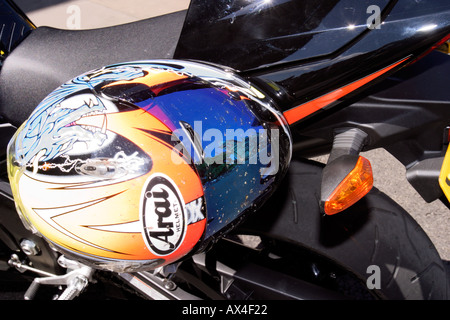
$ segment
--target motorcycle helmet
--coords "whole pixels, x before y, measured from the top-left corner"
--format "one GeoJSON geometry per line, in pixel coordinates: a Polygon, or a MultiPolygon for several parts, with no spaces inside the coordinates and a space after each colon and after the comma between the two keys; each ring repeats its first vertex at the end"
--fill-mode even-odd
{"type": "Polygon", "coordinates": [[[152,269],[172,263],[205,248],[209,241],[221,236],[247,213],[252,212],[268,198],[288,167],[292,147],[289,129],[284,118],[266,95],[231,71],[220,67],[191,62],[172,60],[157,60],[125,63],[109,66],[83,74],[57,88],[40,103],[25,123],[17,130],[8,147],[8,173],[18,213],[28,228],[45,238],[58,251],[94,267],[121,272],[128,272],[152,269]]]}

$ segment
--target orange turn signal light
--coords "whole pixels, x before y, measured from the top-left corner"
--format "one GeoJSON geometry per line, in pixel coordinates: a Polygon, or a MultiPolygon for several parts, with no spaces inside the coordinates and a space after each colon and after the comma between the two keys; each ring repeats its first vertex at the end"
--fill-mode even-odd
{"type": "Polygon", "coordinates": [[[355,166],[351,171],[333,191],[324,204],[324,212],[328,215],[332,215],[347,209],[367,194],[373,186],[373,176],[371,164],[366,158],[359,156],[358,160],[355,166]]]}

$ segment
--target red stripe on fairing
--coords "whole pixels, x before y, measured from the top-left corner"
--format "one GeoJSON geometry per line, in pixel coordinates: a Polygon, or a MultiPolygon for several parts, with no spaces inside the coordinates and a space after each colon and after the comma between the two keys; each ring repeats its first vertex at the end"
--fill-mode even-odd
{"type": "Polygon", "coordinates": [[[283,113],[288,123],[292,124],[321,109],[331,104],[375,79],[401,64],[410,58],[408,57],[383,69],[363,78],[345,86],[335,90],[322,96],[286,111],[283,113]]]}

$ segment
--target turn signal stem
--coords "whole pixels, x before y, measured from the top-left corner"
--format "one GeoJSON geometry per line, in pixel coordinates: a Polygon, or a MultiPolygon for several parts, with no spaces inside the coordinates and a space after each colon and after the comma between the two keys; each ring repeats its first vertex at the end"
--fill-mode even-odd
{"type": "Polygon", "coordinates": [[[365,196],[371,189],[373,185],[373,175],[370,162],[366,158],[359,156],[367,138],[367,134],[359,129],[351,128],[353,129],[341,130],[335,136],[333,147],[328,162],[323,171],[322,176],[321,195],[320,206],[324,214],[331,215],[340,212],[348,208],[365,196]]]}

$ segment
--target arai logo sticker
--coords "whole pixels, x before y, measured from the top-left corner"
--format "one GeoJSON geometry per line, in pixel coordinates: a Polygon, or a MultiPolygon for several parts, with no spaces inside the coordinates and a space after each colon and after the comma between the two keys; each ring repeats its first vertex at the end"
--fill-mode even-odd
{"type": "Polygon", "coordinates": [[[160,256],[168,255],[175,251],[181,244],[185,236],[186,228],[185,205],[181,194],[173,181],[168,176],[158,173],[151,176],[147,181],[146,186],[143,191],[141,203],[141,214],[144,227],[144,237],[151,252],[160,256]]]}

